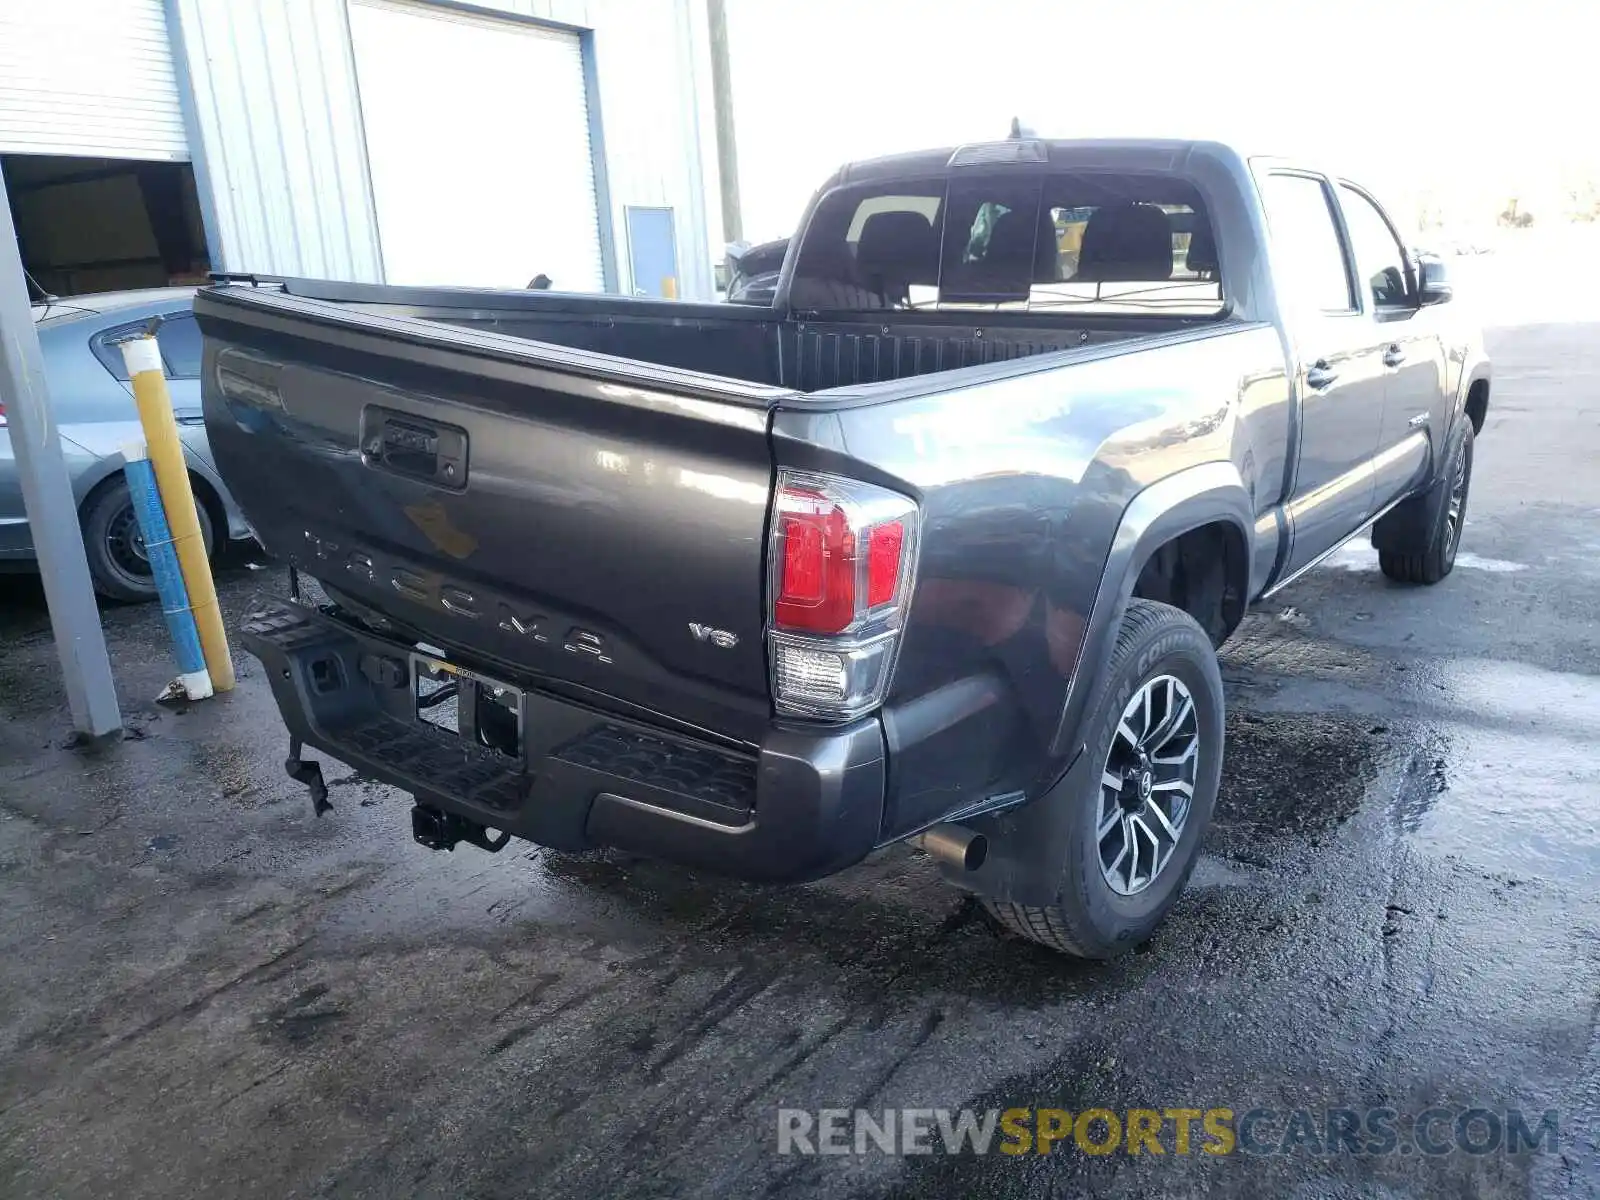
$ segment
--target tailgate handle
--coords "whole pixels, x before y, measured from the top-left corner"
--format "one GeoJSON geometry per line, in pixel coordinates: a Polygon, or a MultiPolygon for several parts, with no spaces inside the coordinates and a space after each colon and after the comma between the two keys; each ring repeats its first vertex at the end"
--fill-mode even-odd
{"type": "Polygon", "coordinates": [[[438,435],[427,428],[390,420],[385,422],[381,437],[381,457],[385,464],[402,472],[431,478],[438,471],[438,435]]]}
{"type": "Polygon", "coordinates": [[[363,458],[367,465],[448,488],[459,489],[465,486],[467,471],[467,439],[465,431],[453,426],[437,424],[414,416],[370,407],[363,414],[363,458]]]}

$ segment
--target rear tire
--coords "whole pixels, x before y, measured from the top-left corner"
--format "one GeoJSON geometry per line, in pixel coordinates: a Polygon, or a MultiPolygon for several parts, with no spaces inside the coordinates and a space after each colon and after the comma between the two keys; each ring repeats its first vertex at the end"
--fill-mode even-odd
{"type": "Polygon", "coordinates": [[[1378,548],[1380,569],[1387,578],[1404,583],[1430,585],[1440,582],[1452,571],[1464,524],[1473,463],[1474,433],[1471,422],[1463,417],[1461,435],[1448,460],[1448,468],[1427,492],[1404,502],[1375,526],[1372,540],[1378,548]]]}
{"type": "Polygon", "coordinates": [[[1055,905],[1033,906],[984,900],[987,910],[1009,930],[1066,954],[1092,959],[1109,959],[1147,941],[1172,907],[1193,869],[1213,811],[1220,781],[1223,747],[1224,699],[1215,651],[1207,634],[1188,613],[1164,604],[1138,599],[1130,602],[1104,679],[1085,719],[1087,784],[1073,792],[1060,792],[1049,801],[1068,805],[1066,847],[1055,905]],[[1170,759],[1193,753],[1195,762],[1172,775],[1170,759]],[[1141,751],[1136,737],[1142,720],[1152,740],[1141,751]],[[1149,853],[1148,878],[1139,881],[1139,855],[1149,853]],[[1116,850],[1131,841],[1135,847],[1132,866],[1116,850]],[[1184,783],[1193,791],[1178,813],[1184,783]]]}
{"type": "MultiPolygon", "coordinates": [[[[90,575],[96,592],[105,599],[129,603],[146,602],[157,598],[157,589],[149,568],[126,480],[119,474],[96,490],[85,504],[82,516],[82,527],[90,575]]],[[[196,508],[207,557],[211,557],[215,547],[212,521],[204,501],[196,497],[196,508]]]]}

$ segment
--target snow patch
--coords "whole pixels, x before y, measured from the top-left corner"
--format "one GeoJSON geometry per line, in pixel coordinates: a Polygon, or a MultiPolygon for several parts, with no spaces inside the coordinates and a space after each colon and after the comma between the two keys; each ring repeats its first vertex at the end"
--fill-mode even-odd
{"type": "Polygon", "coordinates": [[[1376,550],[1365,540],[1348,542],[1324,558],[1322,566],[1354,571],[1363,571],[1377,568],[1378,558],[1376,550]]]}
{"type": "Polygon", "coordinates": [[[1467,552],[1458,552],[1455,561],[1456,566],[1496,573],[1509,573],[1529,569],[1527,564],[1481,556],[1467,552]]]}

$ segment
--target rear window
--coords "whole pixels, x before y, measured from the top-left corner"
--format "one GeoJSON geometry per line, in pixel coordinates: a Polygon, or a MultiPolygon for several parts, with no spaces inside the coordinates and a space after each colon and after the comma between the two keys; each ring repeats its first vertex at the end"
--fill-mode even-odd
{"type": "Polygon", "coordinates": [[[960,174],[926,182],[844,188],[829,194],[818,207],[801,248],[790,298],[795,308],[815,310],[946,309],[1165,311],[1204,315],[1221,312],[1223,296],[1214,238],[1198,192],[1186,181],[1170,176],[1091,174],[960,174]]]}

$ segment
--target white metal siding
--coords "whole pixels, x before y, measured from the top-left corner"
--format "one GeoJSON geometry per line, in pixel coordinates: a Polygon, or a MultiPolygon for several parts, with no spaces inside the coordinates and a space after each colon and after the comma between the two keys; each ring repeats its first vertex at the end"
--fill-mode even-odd
{"type": "MultiPolygon", "coordinates": [[[[194,158],[216,266],[224,269],[371,281],[384,280],[346,7],[342,0],[169,0],[193,97],[194,158]]],[[[484,7],[591,31],[611,211],[600,215],[619,267],[619,289],[628,291],[623,212],[628,205],[672,207],[683,274],[679,294],[692,299],[712,298],[698,115],[695,28],[705,28],[699,0],[484,0],[484,7]]],[[[19,3],[47,5],[64,0],[0,0],[0,9],[19,3]]]]}
{"type": "Polygon", "coordinates": [[[536,274],[547,274],[559,290],[598,291],[604,287],[581,48],[577,34],[519,22],[388,0],[359,0],[350,7],[351,30],[385,274],[390,283],[522,287],[536,274]]]}
{"type": "Polygon", "coordinates": [[[613,244],[620,291],[632,291],[626,258],[625,211],[628,206],[656,206],[672,208],[682,271],[679,293],[684,299],[714,299],[705,196],[709,165],[703,160],[701,130],[709,125],[709,76],[702,62],[706,32],[702,0],[475,0],[487,8],[593,30],[594,72],[597,79],[610,212],[602,215],[613,244]]]}
{"type": "Polygon", "coordinates": [[[153,160],[183,160],[189,157],[162,0],[0,0],[0,152],[52,154],[153,160]]]}
{"type": "MultiPolygon", "coordinates": [[[[578,28],[587,28],[593,25],[591,14],[591,0],[473,0],[483,8],[496,9],[511,14],[543,21],[566,24],[578,28]]],[[[650,4],[656,0],[644,0],[650,4]]],[[[628,0],[632,4],[638,0],[628,0]]]]}
{"type": "MultiPolygon", "coordinates": [[[[699,136],[699,97],[709,107],[709,75],[702,90],[697,80],[694,30],[705,26],[690,19],[701,0],[586,0],[586,9],[595,29],[595,54],[614,229],[624,230],[627,206],[671,207],[683,276],[679,294],[683,299],[714,299],[705,207],[705,182],[699,136]]],[[[624,260],[619,263],[622,291],[633,290],[624,260]]],[[[618,233],[618,259],[625,259],[625,237],[618,233]]]]}
{"type": "Polygon", "coordinates": [[[193,116],[201,151],[196,160],[217,269],[374,282],[382,279],[344,6],[334,0],[171,0],[178,13],[183,57],[193,94],[193,116]]]}

